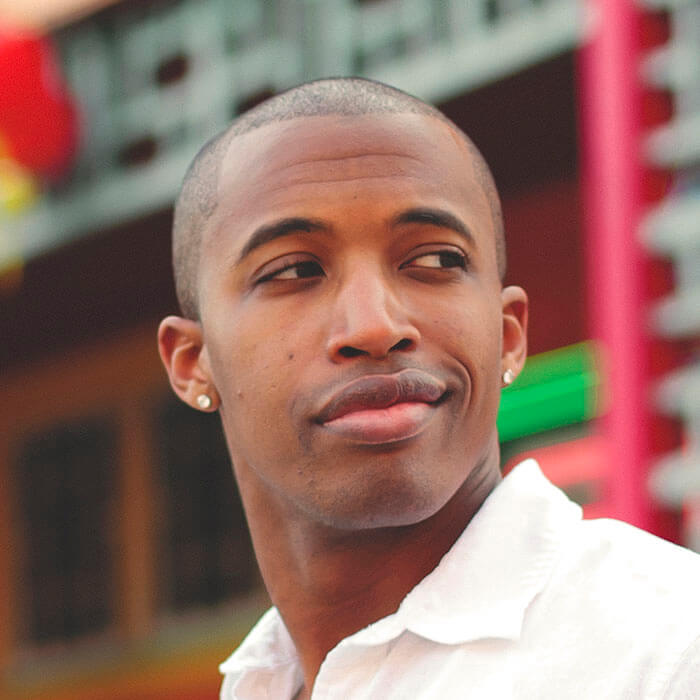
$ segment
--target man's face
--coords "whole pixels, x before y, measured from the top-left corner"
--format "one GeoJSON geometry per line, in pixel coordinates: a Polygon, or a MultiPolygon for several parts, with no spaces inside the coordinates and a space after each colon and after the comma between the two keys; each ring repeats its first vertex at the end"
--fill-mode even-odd
{"type": "Polygon", "coordinates": [[[465,145],[448,126],[430,117],[407,115],[302,118],[260,128],[233,141],[222,167],[218,208],[205,229],[198,286],[203,340],[201,362],[218,394],[223,425],[242,495],[284,515],[349,529],[417,523],[440,510],[477,467],[499,468],[495,424],[503,369],[504,305],[497,269],[494,222],[465,145]]]}

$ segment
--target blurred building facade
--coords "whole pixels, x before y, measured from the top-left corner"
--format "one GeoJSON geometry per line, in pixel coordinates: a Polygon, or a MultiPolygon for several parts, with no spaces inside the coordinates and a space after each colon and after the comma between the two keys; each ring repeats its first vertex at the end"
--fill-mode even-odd
{"type": "Polygon", "coordinates": [[[499,423],[506,469],[523,452],[537,455],[547,473],[583,505],[587,516],[617,516],[700,550],[700,227],[700,3],[690,0],[647,0],[647,4],[543,0],[124,0],[63,23],[52,20],[51,35],[82,113],[82,138],[76,166],[63,181],[46,186],[36,204],[20,216],[0,218],[5,258],[24,262],[7,266],[0,293],[0,385],[4,399],[0,412],[0,696],[11,698],[212,698],[219,692],[216,665],[235,647],[266,604],[217,419],[188,410],[172,397],[154,347],[157,320],[177,310],[170,268],[171,207],[186,166],[200,145],[239,113],[267,96],[307,79],[331,75],[364,75],[382,80],[438,104],[478,145],[493,169],[503,200],[509,250],[508,281],[526,287],[532,303],[531,358],[521,379],[504,393],[499,423]]]}

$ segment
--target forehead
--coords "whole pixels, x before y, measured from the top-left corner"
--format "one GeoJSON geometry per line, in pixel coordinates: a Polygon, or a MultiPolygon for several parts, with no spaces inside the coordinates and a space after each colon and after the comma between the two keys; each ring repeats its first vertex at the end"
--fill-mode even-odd
{"type": "Polygon", "coordinates": [[[389,217],[400,207],[434,206],[451,208],[467,219],[469,225],[492,237],[493,230],[487,198],[474,168],[471,155],[460,135],[447,124],[434,117],[416,114],[372,114],[357,116],[319,116],[298,118],[265,126],[233,139],[223,159],[217,190],[218,206],[207,227],[207,240],[218,248],[224,234],[228,244],[242,249],[248,232],[276,218],[297,216],[332,217],[350,209],[358,199],[371,204],[377,215],[389,217]]]}

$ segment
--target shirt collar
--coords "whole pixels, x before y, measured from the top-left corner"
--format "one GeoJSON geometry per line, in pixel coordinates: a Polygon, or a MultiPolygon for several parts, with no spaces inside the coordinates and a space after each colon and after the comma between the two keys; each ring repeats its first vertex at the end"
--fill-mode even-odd
{"type": "Polygon", "coordinates": [[[463,533],[436,568],[408,594],[395,614],[380,620],[347,640],[354,644],[382,644],[406,630],[439,643],[454,644],[486,638],[515,639],[519,637],[527,607],[545,585],[572,527],[581,519],[581,509],[545,478],[535,460],[529,459],[515,467],[488,497],[463,533]]]}
{"type": "MultiPolygon", "coordinates": [[[[486,638],[518,639],[526,610],[533,599],[544,587],[570,530],[581,518],[581,509],[545,478],[535,460],[529,459],[516,466],[491,493],[462,534],[435,569],[406,596],[397,612],[374,623],[341,642],[339,646],[371,646],[387,643],[407,630],[438,643],[455,644],[486,638]]],[[[297,664],[294,645],[277,611],[273,607],[259,622],[236,652],[220,668],[222,673],[239,675],[255,668],[273,669],[297,664]]]]}
{"type": "Polygon", "coordinates": [[[234,653],[219,666],[220,673],[225,674],[230,685],[230,694],[225,697],[262,697],[260,689],[265,688],[268,697],[287,697],[301,684],[302,675],[295,646],[277,609],[273,606],[260,619],[234,653]]]}

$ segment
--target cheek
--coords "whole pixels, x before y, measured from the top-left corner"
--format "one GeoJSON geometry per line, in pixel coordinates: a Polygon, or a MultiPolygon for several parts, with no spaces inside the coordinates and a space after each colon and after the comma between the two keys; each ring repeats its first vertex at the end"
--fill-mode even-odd
{"type": "Polygon", "coordinates": [[[501,355],[501,325],[500,306],[497,310],[491,306],[464,303],[458,312],[433,319],[433,340],[456,364],[456,371],[463,376],[467,391],[462,408],[466,412],[463,418],[471,425],[473,421],[487,423],[494,419],[500,397],[501,355]]]}
{"type": "Polygon", "coordinates": [[[432,324],[433,337],[448,353],[457,359],[472,371],[481,373],[490,369],[494,363],[500,363],[501,345],[501,316],[493,309],[488,310],[466,303],[458,307],[456,313],[446,314],[434,318],[432,324]]]}
{"type": "Polygon", "coordinates": [[[299,349],[296,336],[299,332],[293,323],[287,322],[282,324],[278,318],[268,320],[256,315],[255,319],[243,317],[234,320],[229,326],[236,329],[218,338],[212,349],[212,367],[216,385],[221,397],[223,412],[234,426],[245,426],[245,430],[259,433],[275,427],[273,416],[279,416],[284,409],[292,385],[298,372],[303,349],[299,349]]]}

